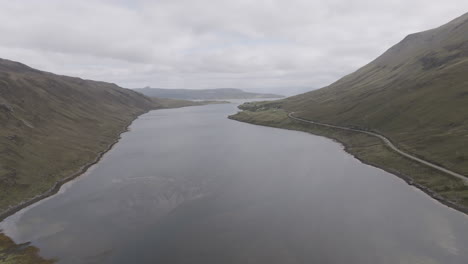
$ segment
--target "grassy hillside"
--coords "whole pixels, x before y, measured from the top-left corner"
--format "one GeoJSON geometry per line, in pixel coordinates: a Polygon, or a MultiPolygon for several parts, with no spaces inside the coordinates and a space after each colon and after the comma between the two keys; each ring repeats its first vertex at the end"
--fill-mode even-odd
{"type": "Polygon", "coordinates": [[[84,166],[97,158],[100,153],[108,148],[137,116],[152,109],[176,107],[201,104],[185,101],[150,98],[131,90],[121,88],[114,84],[57,75],[36,70],[16,62],[0,59],[0,214],[10,207],[18,204],[50,189],[56,182],[77,172],[84,166]]]}
{"type": "Polygon", "coordinates": [[[283,105],[285,109],[300,112],[299,115],[309,119],[370,129],[377,131],[389,137],[404,149],[459,172],[468,175],[468,30],[468,14],[464,15],[445,25],[435,29],[411,35],[366,66],[325,88],[287,99],[283,105]]]}
{"type": "Polygon", "coordinates": [[[353,73],[324,88],[288,98],[277,103],[275,105],[289,111],[297,112],[296,116],[318,121],[346,126],[351,126],[373,130],[385,135],[394,141],[401,148],[468,176],[468,13],[436,29],[410,35],[375,60],[353,73]]]}
{"type": "Polygon", "coordinates": [[[246,104],[241,107],[245,111],[231,117],[238,120],[258,124],[304,130],[336,139],[348,146],[347,150],[366,162],[383,168],[407,179],[435,197],[441,196],[446,200],[468,208],[468,188],[461,182],[444,175],[418,167],[414,162],[402,161],[396,162],[389,150],[383,147],[377,152],[370,151],[373,145],[371,141],[363,138],[359,141],[352,140],[357,136],[345,134],[338,136],[336,131],[326,131],[312,125],[298,127],[298,122],[285,122],[279,112],[295,112],[295,116],[315,121],[349,127],[355,127],[380,133],[391,139],[399,148],[457,172],[468,176],[468,13],[438,28],[410,35],[376,59],[367,65],[324,88],[277,101],[246,104]]]}
{"type": "Polygon", "coordinates": [[[281,98],[284,96],[273,94],[267,94],[246,92],[242,90],[238,89],[229,88],[215,89],[204,89],[200,90],[184,89],[172,89],[150,88],[140,88],[134,90],[151,97],[166,98],[176,99],[193,100],[205,100],[228,99],[243,99],[266,98],[281,98]]]}

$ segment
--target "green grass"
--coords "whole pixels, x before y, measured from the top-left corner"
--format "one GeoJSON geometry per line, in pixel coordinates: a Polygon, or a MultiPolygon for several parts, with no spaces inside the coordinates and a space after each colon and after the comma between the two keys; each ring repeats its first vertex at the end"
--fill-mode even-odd
{"type": "Polygon", "coordinates": [[[39,256],[39,250],[35,247],[28,245],[22,244],[24,245],[19,245],[14,243],[11,239],[0,233],[0,263],[3,264],[51,264],[57,262],[54,260],[46,260],[39,256]]]}
{"type": "Polygon", "coordinates": [[[240,121],[254,124],[308,132],[309,133],[334,139],[345,145],[347,151],[365,163],[381,168],[389,172],[399,176],[415,185],[436,198],[443,198],[445,203],[449,202],[454,207],[467,212],[468,204],[468,187],[461,180],[448,175],[408,159],[398,154],[390,149],[380,140],[374,137],[360,133],[324,127],[316,125],[303,123],[289,118],[286,111],[274,108],[274,103],[267,107],[263,103],[257,104],[253,103],[240,106],[245,109],[248,108],[256,111],[245,110],[229,117],[229,118],[240,121]]]}

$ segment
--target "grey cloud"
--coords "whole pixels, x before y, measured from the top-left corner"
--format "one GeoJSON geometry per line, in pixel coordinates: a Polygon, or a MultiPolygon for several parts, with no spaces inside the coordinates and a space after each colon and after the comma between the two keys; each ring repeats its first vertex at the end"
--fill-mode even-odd
{"type": "Polygon", "coordinates": [[[0,0],[0,33],[3,37],[0,41],[0,57],[21,61],[35,67],[59,73],[114,82],[126,87],[152,86],[174,88],[198,88],[235,87],[257,89],[284,89],[285,95],[301,90],[319,88],[356,69],[371,60],[410,33],[428,29],[442,24],[462,14],[468,7],[468,2],[456,0],[436,1],[409,0],[383,1],[357,0],[353,1],[341,0],[322,1],[304,0],[277,1],[225,0],[166,0],[152,1],[110,0],[70,1],[48,0],[36,1],[32,0],[12,1],[0,0]]]}

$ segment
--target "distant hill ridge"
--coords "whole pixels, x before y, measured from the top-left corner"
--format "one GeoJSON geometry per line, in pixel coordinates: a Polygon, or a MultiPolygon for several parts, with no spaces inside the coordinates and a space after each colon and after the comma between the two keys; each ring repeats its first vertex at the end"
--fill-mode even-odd
{"type": "Polygon", "coordinates": [[[138,88],[134,90],[143,94],[151,97],[168,98],[174,99],[195,100],[208,100],[223,99],[221,100],[230,99],[244,99],[267,98],[281,98],[285,96],[274,94],[269,94],[246,92],[240,89],[232,88],[206,89],[195,90],[189,89],[172,89],[154,88],[147,87],[143,88],[138,88]]]}

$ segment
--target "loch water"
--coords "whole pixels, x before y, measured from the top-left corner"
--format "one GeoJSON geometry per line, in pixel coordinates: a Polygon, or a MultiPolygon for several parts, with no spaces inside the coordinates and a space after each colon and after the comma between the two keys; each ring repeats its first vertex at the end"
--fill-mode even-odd
{"type": "Polygon", "coordinates": [[[463,214],[441,204],[397,177],[382,170],[362,163],[344,151],[342,145],[329,139],[301,132],[258,126],[230,120],[227,116],[237,111],[237,103],[152,111],[139,117],[116,145],[95,165],[83,175],[64,185],[59,193],[17,213],[2,222],[0,228],[18,243],[30,242],[40,249],[41,256],[58,259],[58,263],[217,263],[370,263],[374,264],[385,263],[468,263],[468,218],[463,214]]]}

